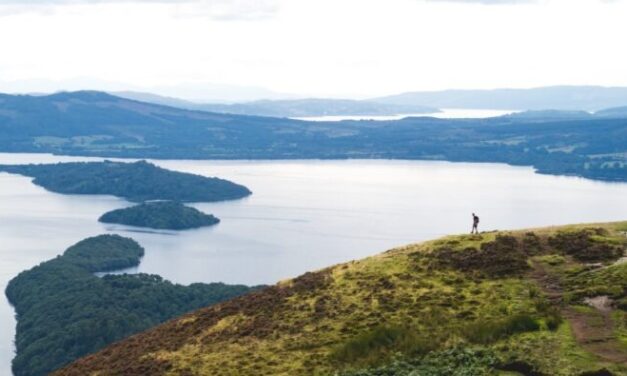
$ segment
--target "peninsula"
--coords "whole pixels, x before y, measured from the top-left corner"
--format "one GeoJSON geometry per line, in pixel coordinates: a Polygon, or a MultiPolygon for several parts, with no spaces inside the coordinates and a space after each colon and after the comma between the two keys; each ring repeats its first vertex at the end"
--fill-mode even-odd
{"type": "Polygon", "coordinates": [[[144,253],[143,248],[134,240],[116,235],[103,235],[83,240],[67,249],[63,254],[21,273],[10,281],[6,290],[6,295],[16,311],[18,320],[15,343],[17,352],[12,364],[13,372],[16,376],[46,375],[80,357],[98,350],[114,342],[156,325],[181,314],[247,293],[253,289],[243,285],[207,284],[196,283],[186,286],[171,283],[156,275],[140,274],[106,275],[100,279],[93,273],[111,271],[138,265],[144,253]]]}

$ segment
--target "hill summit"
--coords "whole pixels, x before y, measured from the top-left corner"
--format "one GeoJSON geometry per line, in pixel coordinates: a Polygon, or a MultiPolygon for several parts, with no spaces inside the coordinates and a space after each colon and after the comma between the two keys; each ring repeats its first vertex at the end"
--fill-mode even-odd
{"type": "Polygon", "coordinates": [[[397,248],[376,256],[323,269],[178,318],[122,341],[57,371],[56,375],[367,375],[488,375],[505,371],[528,375],[626,374],[627,370],[627,263],[621,263],[627,243],[627,222],[451,236],[429,242],[397,248]]]}

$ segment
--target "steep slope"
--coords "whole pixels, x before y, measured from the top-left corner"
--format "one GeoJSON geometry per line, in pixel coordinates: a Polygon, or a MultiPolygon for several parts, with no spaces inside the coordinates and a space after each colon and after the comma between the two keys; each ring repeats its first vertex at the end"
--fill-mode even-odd
{"type": "Polygon", "coordinates": [[[627,263],[616,263],[625,253],[627,226],[627,222],[509,232],[497,232],[447,237],[433,241],[394,249],[374,257],[335,266],[296,278],[239,298],[191,313],[113,345],[98,353],[82,359],[59,371],[55,375],[388,375],[486,375],[502,370],[517,371],[527,375],[575,375],[602,370],[618,375],[627,373],[627,263]],[[594,325],[603,330],[603,337],[590,338],[594,325]]]}

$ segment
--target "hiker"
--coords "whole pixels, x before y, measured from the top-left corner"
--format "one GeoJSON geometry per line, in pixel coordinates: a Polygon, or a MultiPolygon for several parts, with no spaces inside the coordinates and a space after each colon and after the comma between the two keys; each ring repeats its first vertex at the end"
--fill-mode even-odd
{"type": "Polygon", "coordinates": [[[478,234],[478,230],[479,218],[475,213],[472,213],[473,221],[473,226],[471,232],[471,234],[475,233],[478,234]]]}

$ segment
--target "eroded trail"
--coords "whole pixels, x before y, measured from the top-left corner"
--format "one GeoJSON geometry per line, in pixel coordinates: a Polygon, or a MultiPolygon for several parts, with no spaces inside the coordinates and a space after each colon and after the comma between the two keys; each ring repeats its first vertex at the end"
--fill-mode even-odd
{"type": "Polygon", "coordinates": [[[597,297],[585,300],[589,307],[576,307],[566,304],[563,298],[564,290],[558,277],[549,273],[540,263],[534,263],[530,275],[538,284],[552,304],[559,306],[562,317],[569,321],[574,336],[578,344],[584,349],[600,358],[614,363],[627,364],[627,353],[615,334],[615,325],[612,319],[613,308],[611,300],[604,296],[597,297]]]}

